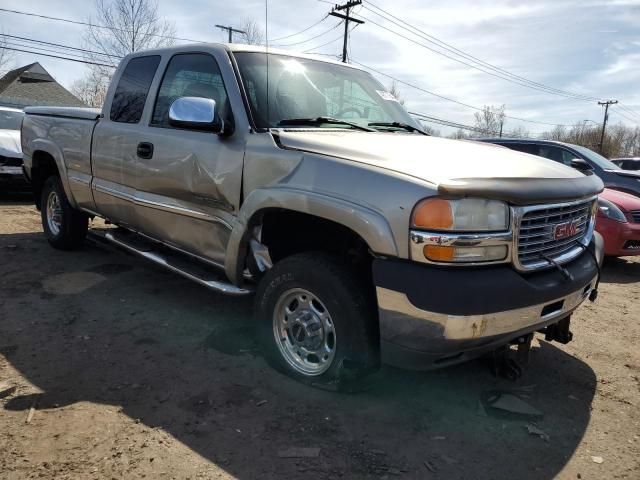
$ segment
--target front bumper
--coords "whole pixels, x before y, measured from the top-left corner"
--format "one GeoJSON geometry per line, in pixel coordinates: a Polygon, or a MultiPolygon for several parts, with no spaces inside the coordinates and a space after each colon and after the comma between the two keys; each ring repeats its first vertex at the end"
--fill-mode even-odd
{"type": "Polygon", "coordinates": [[[605,247],[605,254],[608,256],[625,256],[640,255],[640,224],[631,222],[623,223],[607,218],[598,217],[596,225],[596,230],[604,237],[605,247]]]}
{"type": "MultiPolygon", "coordinates": [[[[514,339],[542,328],[569,316],[589,295],[596,283],[598,268],[592,254],[586,252],[565,266],[573,278],[569,281],[556,268],[525,275],[506,265],[481,268],[438,268],[405,261],[375,259],[373,268],[379,311],[382,362],[389,364],[416,370],[436,368],[464,361],[508,343],[514,339]]],[[[604,250],[602,238],[596,234],[589,248],[601,264],[604,250]]]]}

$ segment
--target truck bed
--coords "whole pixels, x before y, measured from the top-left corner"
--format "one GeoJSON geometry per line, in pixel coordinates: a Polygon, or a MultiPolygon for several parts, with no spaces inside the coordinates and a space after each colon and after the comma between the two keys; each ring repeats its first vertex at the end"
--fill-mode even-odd
{"type": "Polygon", "coordinates": [[[47,107],[39,106],[37,107],[28,107],[24,110],[26,114],[48,116],[54,116],[68,118],[94,120],[98,119],[101,114],[101,109],[87,107],[86,108],[76,107],[47,107]]]}

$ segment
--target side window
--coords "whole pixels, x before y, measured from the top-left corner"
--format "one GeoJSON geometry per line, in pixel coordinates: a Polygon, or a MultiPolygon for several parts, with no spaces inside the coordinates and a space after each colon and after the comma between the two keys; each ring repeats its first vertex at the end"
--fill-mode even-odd
{"type": "Polygon", "coordinates": [[[150,56],[146,57],[137,57],[130,60],[125,69],[120,79],[112,102],[110,114],[110,119],[115,122],[130,123],[138,123],[141,118],[148,93],[151,84],[160,61],[161,56],[150,56]]]}
{"type": "Polygon", "coordinates": [[[213,57],[207,54],[178,54],[171,59],[168,65],[156,99],[151,125],[162,127],[170,127],[168,115],[171,104],[180,97],[200,97],[212,99],[216,102],[216,107],[221,118],[227,118],[229,111],[227,95],[218,65],[213,57]]]}
{"type": "Polygon", "coordinates": [[[539,153],[538,155],[546,158],[560,163],[564,163],[563,160],[563,150],[555,146],[541,145],[539,148],[539,153]]]}
{"type": "Polygon", "coordinates": [[[579,156],[567,150],[562,149],[561,151],[562,157],[562,163],[563,163],[568,166],[572,166],[571,163],[573,159],[579,158],[579,156]]]}
{"type": "Polygon", "coordinates": [[[534,144],[519,144],[509,143],[504,145],[511,149],[521,152],[535,155],[539,155],[539,147],[534,144]]]}

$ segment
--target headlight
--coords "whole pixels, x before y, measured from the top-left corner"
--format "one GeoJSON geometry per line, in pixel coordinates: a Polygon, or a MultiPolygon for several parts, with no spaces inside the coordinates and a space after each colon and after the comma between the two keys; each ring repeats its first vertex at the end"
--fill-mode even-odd
{"type": "Polygon", "coordinates": [[[422,201],[415,206],[412,217],[411,251],[413,260],[423,261],[455,263],[471,263],[494,262],[505,260],[508,254],[508,244],[511,240],[509,229],[510,221],[509,206],[501,201],[473,198],[450,200],[434,197],[422,201]]]}
{"type": "Polygon", "coordinates": [[[509,209],[505,202],[493,200],[468,198],[455,200],[448,200],[440,198],[431,198],[422,201],[414,209],[412,220],[413,227],[421,229],[436,231],[442,230],[447,231],[473,232],[502,231],[508,230],[509,220],[509,209]]]}
{"type": "Polygon", "coordinates": [[[622,222],[627,222],[626,216],[624,214],[621,209],[611,202],[607,200],[602,198],[598,198],[598,209],[600,213],[605,217],[615,221],[622,222]]]}

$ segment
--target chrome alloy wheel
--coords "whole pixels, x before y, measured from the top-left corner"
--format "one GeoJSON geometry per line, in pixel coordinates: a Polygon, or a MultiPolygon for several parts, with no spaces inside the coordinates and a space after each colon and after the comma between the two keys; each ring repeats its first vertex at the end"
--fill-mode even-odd
{"type": "Polygon", "coordinates": [[[315,376],[320,375],[329,369],[335,356],[336,348],[336,335],[333,322],[329,312],[322,302],[313,294],[306,290],[296,288],[284,292],[275,306],[273,318],[273,333],[280,352],[288,364],[299,373],[309,376],[315,376]]]}
{"type": "Polygon", "coordinates": [[[62,226],[62,208],[59,196],[56,192],[52,190],[47,197],[46,212],[48,228],[55,237],[60,233],[62,226]]]}

